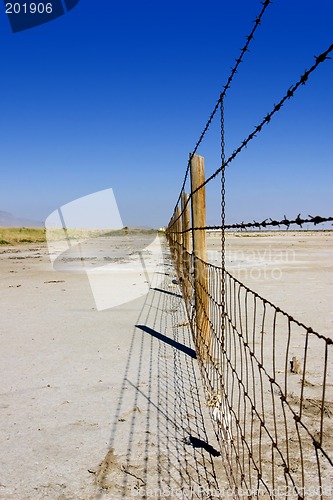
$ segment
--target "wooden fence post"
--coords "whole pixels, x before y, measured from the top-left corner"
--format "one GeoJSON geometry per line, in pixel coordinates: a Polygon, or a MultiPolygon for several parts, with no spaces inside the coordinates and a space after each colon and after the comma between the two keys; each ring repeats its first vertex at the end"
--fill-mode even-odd
{"type": "Polygon", "coordinates": [[[181,198],[182,224],[183,237],[182,246],[182,252],[183,274],[183,294],[188,314],[189,314],[189,307],[191,294],[190,277],[190,215],[190,204],[188,203],[189,195],[182,191],[181,198]]]}
{"type": "MultiPolygon", "coordinates": [[[[208,272],[207,267],[205,263],[207,259],[206,250],[206,230],[192,230],[194,262],[194,282],[195,298],[196,320],[196,337],[195,342],[200,356],[205,359],[209,356],[210,350],[211,336],[209,318],[208,272]]],[[[192,228],[200,228],[206,226],[206,210],[205,187],[202,187],[192,195],[192,201],[191,205],[192,211],[192,228]]],[[[205,181],[204,164],[204,158],[198,155],[193,155],[190,162],[191,182],[191,188],[192,194],[205,181]]]]}
{"type": "Polygon", "coordinates": [[[169,242],[171,253],[172,258],[174,265],[175,263],[175,258],[176,260],[175,251],[175,235],[174,233],[175,229],[174,225],[175,215],[174,213],[173,215],[170,222],[170,244],[169,242]]]}
{"type": "Polygon", "coordinates": [[[180,215],[180,209],[177,205],[175,213],[175,226],[174,230],[176,231],[175,237],[176,257],[176,267],[178,278],[178,279],[182,276],[183,272],[182,267],[182,233],[181,235],[182,227],[182,223],[180,215]]]}

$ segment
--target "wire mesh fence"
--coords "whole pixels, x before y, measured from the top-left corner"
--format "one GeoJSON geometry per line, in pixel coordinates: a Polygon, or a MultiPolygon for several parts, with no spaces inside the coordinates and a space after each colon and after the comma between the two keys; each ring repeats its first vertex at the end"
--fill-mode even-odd
{"type": "Polygon", "coordinates": [[[256,498],[261,497],[331,498],[333,479],[333,447],[331,441],[333,430],[333,392],[330,380],[333,364],[332,340],[312,330],[272,303],[247,287],[226,270],[201,260],[174,241],[171,247],[180,282],[193,335],[207,398],[230,484],[235,498],[242,497],[256,498]],[[224,289],[224,306],[222,302],[222,289],[224,289]]]}
{"type": "MultiPolygon", "coordinates": [[[[236,73],[234,68],[190,157],[181,189],[166,234],[184,299],[206,393],[230,486],[233,498],[318,498],[327,500],[333,498],[333,445],[330,437],[333,433],[333,386],[331,378],[333,364],[332,339],[313,330],[252,289],[234,276],[226,267],[226,238],[228,230],[241,230],[299,227],[304,223],[315,226],[324,222],[331,222],[333,218],[316,215],[305,217],[274,219],[226,224],[225,181],[226,168],[274,117],[301,86],[306,84],[317,67],[329,59],[333,44],[315,59],[315,63],[291,86],[280,100],[231,155],[226,160],[224,148],[224,98],[236,73]],[[220,108],[221,165],[206,179],[204,173],[204,159],[196,153],[216,114],[220,108]],[[221,225],[207,226],[205,187],[219,175],[221,179],[221,225]],[[215,231],[220,237],[220,258],[218,264],[212,264],[207,257],[206,235],[208,230],[215,231]],[[190,183],[190,195],[184,192],[188,179],[190,183]]],[[[270,2],[263,2],[263,8],[255,28],[259,26],[263,15],[270,2]]],[[[250,42],[253,36],[252,31],[246,41],[250,42]]],[[[236,65],[244,57],[247,46],[236,65]]]]}

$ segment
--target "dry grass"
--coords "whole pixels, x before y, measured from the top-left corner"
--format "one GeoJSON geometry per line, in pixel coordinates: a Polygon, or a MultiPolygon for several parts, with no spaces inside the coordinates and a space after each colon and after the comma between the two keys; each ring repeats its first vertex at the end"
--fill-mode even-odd
{"type": "Polygon", "coordinates": [[[21,227],[23,228],[4,227],[0,227],[0,245],[13,245],[29,243],[39,243],[47,241],[46,240],[45,228],[29,228],[21,227]]]}
{"type": "MultiPolygon", "coordinates": [[[[153,229],[129,228],[124,228],[120,230],[98,229],[66,229],[66,233],[63,229],[47,229],[47,237],[54,241],[61,240],[65,238],[76,239],[84,239],[102,236],[112,236],[156,233],[157,231],[153,229]]],[[[19,228],[9,227],[0,227],[0,245],[14,245],[32,243],[41,243],[46,242],[46,232],[45,228],[27,228],[23,227],[19,228]]]]}

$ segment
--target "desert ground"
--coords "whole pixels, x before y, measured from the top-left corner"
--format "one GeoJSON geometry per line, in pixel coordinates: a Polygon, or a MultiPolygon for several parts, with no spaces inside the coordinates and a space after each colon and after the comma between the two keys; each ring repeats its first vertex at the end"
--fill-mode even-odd
{"type": "MultiPolygon", "coordinates": [[[[39,243],[0,246],[1,294],[1,332],[0,433],[1,439],[0,498],[25,500],[46,498],[59,500],[113,498],[226,498],[227,481],[205,399],[193,344],[180,290],[163,236],[135,235],[93,239],[65,248],[39,243]]],[[[289,232],[234,233],[227,236],[227,266],[238,279],[321,334],[332,337],[333,253],[333,232],[289,232]]],[[[211,233],[208,237],[208,257],[211,263],[219,263],[220,235],[211,233]]],[[[332,371],[329,375],[332,390],[332,371]]]]}
{"type": "MultiPolygon", "coordinates": [[[[225,392],[233,395],[233,404],[238,426],[232,425],[233,440],[242,439],[249,444],[252,454],[264,477],[270,478],[280,490],[282,496],[288,482],[281,473],[281,465],[284,460],[298,488],[305,490],[305,498],[318,498],[329,500],[333,496],[332,444],[333,424],[333,386],[332,382],[333,362],[332,336],[332,298],[333,294],[332,271],[332,232],[313,232],[286,231],[282,232],[232,233],[226,237],[226,267],[238,281],[227,280],[227,303],[228,315],[235,330],[228,328],[225,344],[226,356],[237,373],[236,377],[229,368],[224,375],[225,392]],[[316,438],[322,443],[331,463],[316,452],[313,443],[316,438]],[[299,431],[295,418],[300,415],[307,432],[299,431]],[[256,401],[255,406],[260,409],[254,421],[251,409],[251,401],[256,401]],[[245,292],[243,284],[258,294],[245,292]],[[323,490],[322,497],[319,492],[319,474],[323,490]],[[241,377],[245,384],[243,388],[237,377],[241,377]],[[279,447],[279,453],[275,453],[275,446],[279,447]],[[296,369],[291,369],[295,362],[296,369]]],[[[211,234],[208,239],[208,259],[213,263],[219,263],[221,243],[219,234],[211,234]]],[[[253,484],[258,473],[254,470],[248,475],[247,484],[253,484]]],[[[242,456],[242,446],[238,451],[242,456]]]]}
{"type": "MultiPolygon", "coordinates": [[[[262,232],[234,233],[227,235],[226,246],[226,268],[239,280],[261,295],[305,324],[324,335],[332,337],[333,315],[332,301],[333,295],[333,231],[264,231],[262,232]]],[[[208,236],[208,261],[218,264],[220,257],[220,233],[208,236]]]]}

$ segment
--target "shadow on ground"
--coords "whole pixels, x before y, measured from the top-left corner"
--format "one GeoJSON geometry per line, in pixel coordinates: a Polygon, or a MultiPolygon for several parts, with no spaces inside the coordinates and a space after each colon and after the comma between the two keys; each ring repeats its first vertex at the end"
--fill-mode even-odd
{"type": "Polygon", "coordinates": [[[182,298],[170,262],[165,260],[160,271],[165,273],[165,282],[157,288],[152,284],[133,332],[117,408],[114,417],[109,446],[109,451],[96,472],[96,479],[101,498],[129,498],[133,497],[150,498],[224,498],[218,493],[222,486],[227,487],[219,451],[212,429],[208,409],[205,405],[195,352],[182,298]]]}

